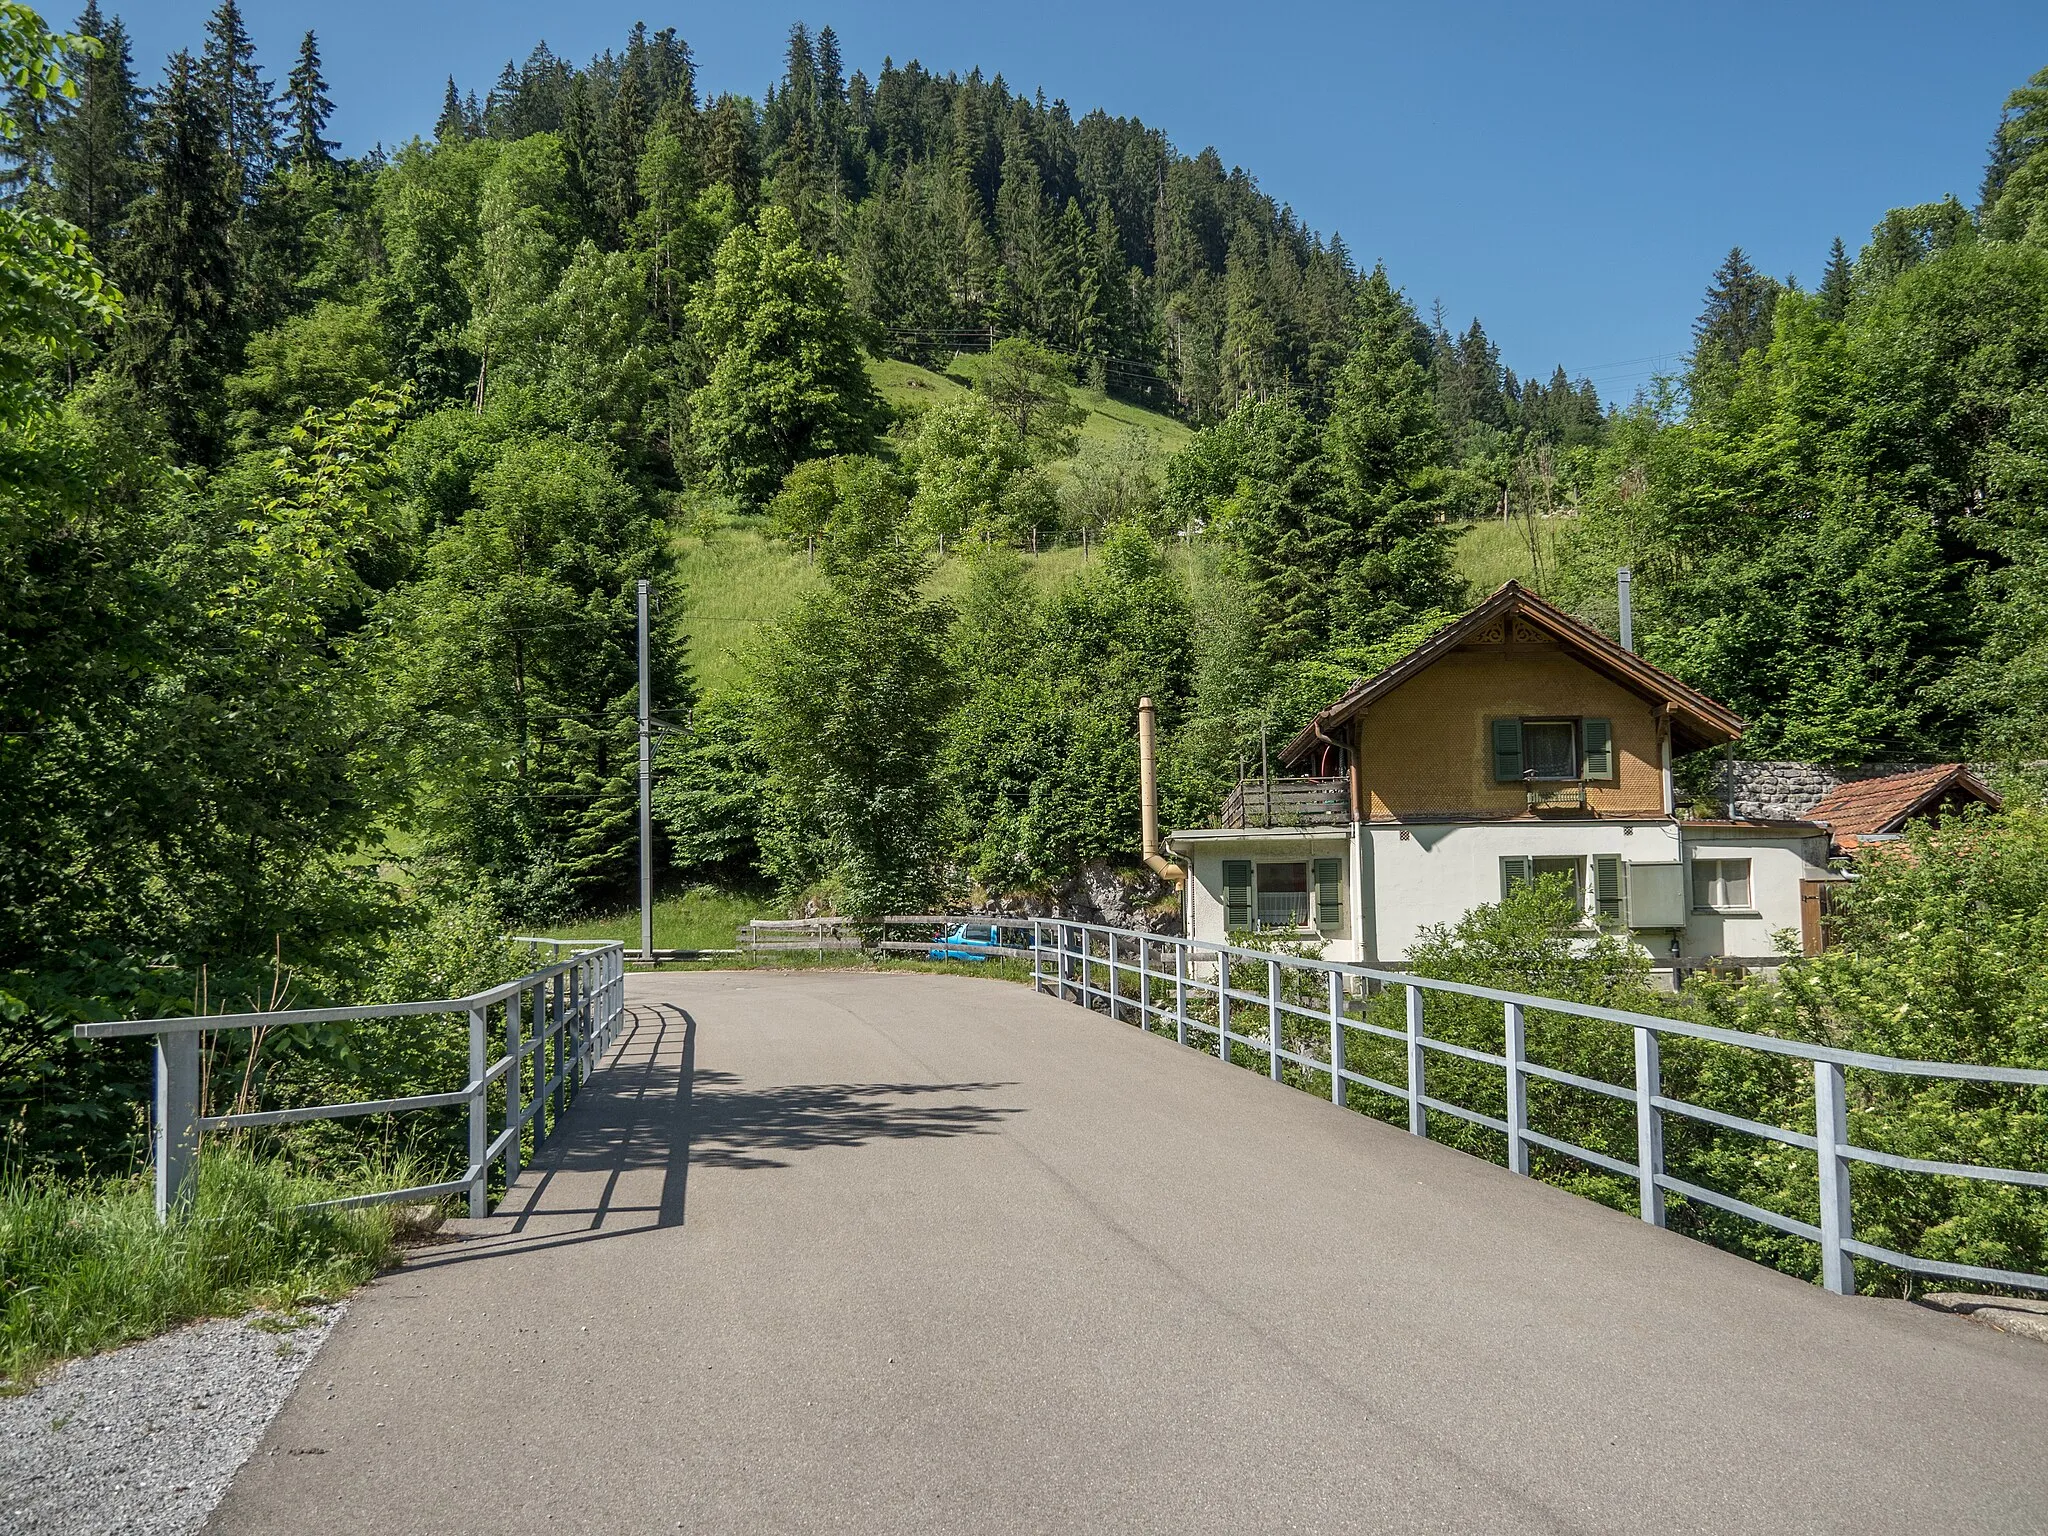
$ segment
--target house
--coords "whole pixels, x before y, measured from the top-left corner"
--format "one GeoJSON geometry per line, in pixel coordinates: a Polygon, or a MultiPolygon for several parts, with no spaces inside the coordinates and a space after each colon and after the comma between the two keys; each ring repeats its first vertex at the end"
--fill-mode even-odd
{"type": "Polygon", "coordinates": [[[1566,875],[1591,923],[1633,936],[1655,961],[1674,966],[1703,957],[1774,958],[1778,932],[1791,929],[1809,950],[1820,945],[1821,890],[1828,882],[1829,829],[1812,820],[1682,819],[1671,780],[1673,756],[1732,744],[1744,725],[1731,711],[1512,582],[1397,662],[1347,690],[1281,752],[1282,765],[1300,776],[1241,783],[1214,827],[1181,829],[1166,841],[1185,866],[1184,930],[1201,939],[1248,931],[1318,937],[1328,958],[1398,965],[1422,933],[1537,877],[1566,875]]]}
{"type": "Polygon", "coordinates": [[[2002,804],[2000,797],[1960,763],[1928,765],[1877,777],[1849,780],[1830,790],[1805,813],[1806,819],[1830,829],[1837,851],[1852,856],[1862,843],[1895,839],[1910,819],[1933,818],[1975,802],[1996,811],[2002,804]]]}

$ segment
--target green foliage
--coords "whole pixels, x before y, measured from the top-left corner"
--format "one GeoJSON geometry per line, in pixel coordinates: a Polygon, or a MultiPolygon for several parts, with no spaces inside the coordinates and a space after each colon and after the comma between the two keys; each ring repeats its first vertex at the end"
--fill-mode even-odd
{"type": "Polygon", "coordinates": [[[735,228],[719,247],[710,281],[691,302],[691,316],[711,365],[706,383],[691,398],[690,409],[697,445],[713,483],[747,499],[764,499],[796,463],[806,459],[867,450],[880,426],[880,405],[861,363],[858,339],[844,299],[842,272],[836,259],[811,256],[786,210],[768,208],[754,224],[735,228]]]}
{"type": "Polygon", "coordinates": [[[296,1175],[242,1152],[223,1150],[200,1159],[195,1201],[166,1224],[157,1222],[148,1185],[128,1180],[72,1187],[15,1174],[0,1181],[0,1382],[22,1388],[50,1362],[112,1348],[200,1318],[234,1315],[258,1305],[287,1311],[310,1297],[334,1300],[370,1278],[391,1255],[393,1224],[389,1209],[307,1210],[307,1204],[379,1186],[360,1175],[345,1182],[296,1175]]]}
{"type": "Polygon", "coordinates": [[[1013,427],[1018,439],[1036,460],[1063,457],[1074,451],[1074,436],[1087,413],[1071,399],[1072,372],[1063,359],[1037,343],[1021,337],[1010,337],[996,343],[975,375],[975,391],[1013,427]]]}
{"type": "Polygon", "coordinates": [[[1056,884],[1084,859],[1128,863],[1139,842],[1135,724],[1138,698],[1151,695],[1169,732],[1183,718],[1190,681],[1184,638],[1190,620],[1184,592],[1140,531],[1128,526],[1112,536],[1098,561],[1041,602],[1034,599],[1016,556],[996,551],[978,558],[953,641],[965,685],[962,702],[946,733],[946,773],[960,802],[964,861],[977,883],[1000,893],[1056,884]]]}
{"type": "Polygon", "coordinates": [[[763,800],[771,765],[759,746],[759,702],[748,688],[732,688],[711,695],[693,712],[687,731],[664,735],[657,754],[657,780],[652,799],[653,811],[669,838],[669,862],[682,873],[730,888],[750,884],[762,866],[763,800]]]}
{"type": "MultiPolygon", "coordinates": [[[[632,721],[636,683],[634,582],[663,575],[665,532],[606,451],[568,438],[516,431],[516,419],[459,413],[441,428],[471,443],[474,469],[467,486],[443,489],[461,509],[428,539],[420,578],[393,591],[381,606],[376,662],[394,718],[402,724],[416,808],[432,852],[459,860],[485,882],[507,911],[533,920],[584,905],[627,884],[634,866],[636,755],[632,721]]],[[[665,624],[656,637],[654,677],[665,708],[686,703],[673,628],[665,624]]]]}
{"type": "Polygon", "coordinates": [[[274,444],[308,411],[334,411],[393,383],[382,327],[368,306],[324,303],[250,339],[242,371],[226,381],[227,402],[234,410],[231,424],[236,445],[244,449],[274,444]]]}
{"type": "MultiPolygon", "coordinates": [[[[1427,929],[1411,949],[1408,961],[1419,975],[1640,1012],[1666,1013],[1673,999],[1650,989],[1647,958],[1623,936],[1589,933],[1570,882],[1557,875],[1513,891],[1497,904],[1477,907],[1454,924],[1427,929]]],[[[1624,1085],[1634,1080],[1633,1032],[1624,1026],[1539,1009],[1524,1015],[1529,1060],[1595,1080],[1624,1085]]],[[[1527,1089],[1530,1127],[1625,1162],[1635,1161],[1635,1129],[1632,1108],[1562,1083],[1531,1077],[1527,1089]]],[[[1496,1055],[1505,1049],[1502,1005],[1455,994],[1426,992],[1425,1027],[1431,1037],[1496,1055]]],[[[1427,1088],[1433,1097],[1500,1119],[1506,1115],[1504,1072],[1489,1065],[1437,1052],[1427,1059],[1427,1088]]],[[[1532,1149],[1531,1173],[1591,1198],[1628,1209],[1636,1198],[1635,1184],[1547,1149],[1532,1149]]],[[[1491,1131],[1448,1114],[1430,1112],[1430,1137],[1500,1163],[1505,1160],[1504,1140],[1491,1131]]],[[[1354,1030],[1348,1048],[1356,1069],[1397,1084],[1406,1078],[1398,1044],[1354,1030]]],[[[1366,1009],[1366,1017],[1386,1028],[1405,1028],[1405,988],[1382,991],[1366,1009]]],[[[1349,1094],[1370,1112],[1389,1115],[1393,1106],[1371,1090],[1353,1088],[1349,1094]]]]}
{"type": "Polygon", "coordinates": [[[791,896],[823,885],[840,911],[860,918],[921,907],[939,895],[943,793],[935,768],[953,685],[941,647],[948,614],[919,593],[927,561],[908,524],[907,501],[887,470],[873,462],[852,469],[819,554],[825,587],[802,598],[768,636],[762,655],[756,736],[768,766],[767,797],[773,822],[764,829],[766,868],[791,896]]]}
{"type": "Polygon", "coordinates": [[[958,395],[921,411],[901,461],[917,487],[911,508],[919,523],[931,533],[953,537],[985,535],[1009,539],[1052,522],[1056,510],[1049,479],[1035,467],[1031,441],[980,395],[958,395]]]}

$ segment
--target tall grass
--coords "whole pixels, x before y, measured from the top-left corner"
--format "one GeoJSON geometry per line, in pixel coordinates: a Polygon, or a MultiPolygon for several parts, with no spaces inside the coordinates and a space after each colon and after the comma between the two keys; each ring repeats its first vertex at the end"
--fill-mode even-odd
{"type": "MultiPolygon", "coordinates": [[[[739,929],[751,919],[784,917],[785,911],[770,899],[704,888],[656,900],[653,916],[654,942],[656,949],[732,949],[739,929]]],[[[636,907],[623,912],[590,915],[553,926],[538,936],[558,938],[616,939],[637,950],[640,938],[639,915],[636,907]]]]}
{"type": "Polygon", "coordinates": [[[0,1390],[21,1390],[47,1363],[143,1339],[194,1319],[237,1314],[255,1306],[289,1307],[312,1299],[336,1299],[372,1276],[393,1250],[394,1214],[388,1207],[308,1211],[308,1202],[335,1198],[358,1190],[300,1174],[233,1149],[206,1152],[199,1161],[196,1197],[188,1208],[159,1224],[148,1183],[133,1179],[78,1185],[42,1177],[0,1177],[0,1390]]]}
{"type": "Polygon", "coordinates": [[[1511,578],[1542,595],[1554,590],[1556,575],[1555,550],[1566,520],[1517,518],[1505,523],[1497,519],[1470,524],[1456,531],[1452,557],[1459,573],[1469,582],[1474,602],[1488,594],[1511,578]]]}

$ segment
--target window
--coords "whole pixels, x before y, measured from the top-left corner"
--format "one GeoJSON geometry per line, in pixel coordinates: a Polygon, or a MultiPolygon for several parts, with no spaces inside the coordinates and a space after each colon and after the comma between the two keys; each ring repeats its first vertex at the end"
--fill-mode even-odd
{"type": "Polygon", "coordinates": [[[1696,859],[1692,861],[1693,881],[1693,904],[1696,910],[1721,911],[1745,911],[1751,909],[1751,861],[1747,859],[1696,859]]]}
{"type": "Polygon", "coordinates": [[[1582,779],[1611,781],[1616,777],[1611,720],[1590,718],[1586,719],[1494,719],[1490,724],[1494,779],[1498,782],[1575,782],[1582,779]]]}
{"type": "Polygon", "coordinates": [[[1309,920],[1309,896],[1308,865],[1304,862],[1260,863],[1256,871],[1256,899],[1257,927],[1258,931],[1291,930],[1306,928],[1309,920]]]}
{"type": "Polygon", "coordinates": [[[1571,781],[1577,778],[1577,733],[1575,723],[1568,721],[1524,721],[1522,727],[1523,778],[1541,781],[1571,781]]]}
{"type": "Polygon", "coordinates": [[[1503,898],[1519,888],[1553,875],[1564,875],[1568,881],[1574,906],[1583,906],[1583,859],[1576,857],[1546,857],[1510,856],[1501,859],[1503,898]]]}

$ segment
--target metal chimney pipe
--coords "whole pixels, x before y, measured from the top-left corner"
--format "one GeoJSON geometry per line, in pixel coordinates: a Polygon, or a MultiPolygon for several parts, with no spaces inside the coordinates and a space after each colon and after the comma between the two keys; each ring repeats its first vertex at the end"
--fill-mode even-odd
{"type": "Polygon", "coordinates": [[[1186,876],[1184,869],[1161,856],[1158,824],[1155,741],[1156,733],[1156,709],[1148,696],[1139,701],[1138,714],[1143,862],[1159,876],[1177,886],[1184,883],[1186,876]]]}
{"type": "Polygon", "coordinates": [[[1618,569],[1619,636],[1621,646],[1626,650],[1633,651],[1633,633],[1631,579],[1630,568],[1625,566],[1618,569]]]}

